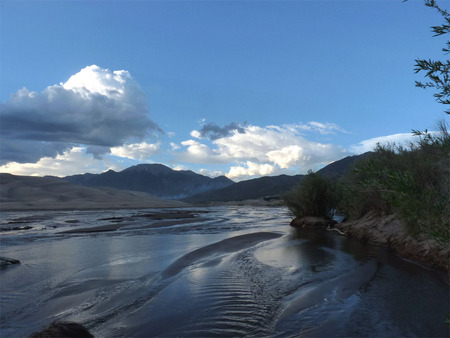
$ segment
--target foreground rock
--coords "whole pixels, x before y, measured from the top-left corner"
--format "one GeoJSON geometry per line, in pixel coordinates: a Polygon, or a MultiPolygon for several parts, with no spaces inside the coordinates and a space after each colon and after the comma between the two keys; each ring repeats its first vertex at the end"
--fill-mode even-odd
{"type": "Polygon", "coordinates": [[[0,268],[2,269],[7,267],[11,265],[20,264],[20,261],[18,260],[6,257],[0,257],[0,268]]]}
{"type": "Polygon", "coordinates": [[[402,224],[394,215],[382,216],[378,216],[372,213],[368,213],[363,217],[357,220],[344,222],[335,227],[352,237],[369,242],[388,246],[403,258],[419,261],[435,267],[440,267],[450,271],[450,246],[441,245],[437,241],[427,238],[416,239],[409,235],[402,224]]]}

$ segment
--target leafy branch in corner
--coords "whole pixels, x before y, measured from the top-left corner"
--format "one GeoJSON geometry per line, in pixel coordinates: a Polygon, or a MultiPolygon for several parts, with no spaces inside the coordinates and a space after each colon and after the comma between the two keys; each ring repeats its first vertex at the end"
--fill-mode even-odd
{"type": "MultiPolygon", "coordinates": [[[[421,59],[416,59],[415,73],[426,71],[425,76],[431,81],[423,82],[416,81],[416,86],[422,88],[435,88],[437,92],[434,95],[439,103],[446,104],[450,104],[450,60],[441,61],[437,60],[437,61],[421,59]]],[[[440,25],[431,27],[435,37],[450,33],[450,15],[448,11],[441,8],[437,5],[435,0],[425,0],[425,5],[429,7],[434,8],[443,16],[444,22],[440,25]]],[[[450,41],[446,41],[446,47],[442,49],[445,55],[450,52],[450,41]]],[[[450,109],[446,109],[445,113],[450,114],[450,109]]]]}

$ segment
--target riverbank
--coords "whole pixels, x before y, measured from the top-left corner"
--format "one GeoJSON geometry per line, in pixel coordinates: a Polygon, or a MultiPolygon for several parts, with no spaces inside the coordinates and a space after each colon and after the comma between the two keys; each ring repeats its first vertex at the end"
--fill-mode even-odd
{"type": "Polygon", "coordinates": [[[445,246],[432,239],[425,236],[425,235],[418,239],[413,237],[406,232],[405,228],[397,218],[393,215],[379,216],[370,212],[361,218],[356,220],[343,222],[339,224],[332,224],[333,222],[323,218],[311,217],[294,218],[290,225],[294,227],[311,228],[328,228],[328,230],[335,230],[338,234],[352,237],[364,242],[368,242],[373,244],[387,246],[402,258],[419,262],[434,267],[438,267],[450,272],[450,245],[445,246]]]}
{"type": "Polygon", "coordinates": [[[445,246],[440,244],[436,241],[425,236],[421,238],[417,239],[408,234],[401,222],[394,215],[378,216],[373,213],[369,213],[357,220],[348,221],[338,224],[335,227],[349,236],[365,241],[381,245],[386,245],[403,258],[413,260],[450,271],[450,245],[445,246]]]}

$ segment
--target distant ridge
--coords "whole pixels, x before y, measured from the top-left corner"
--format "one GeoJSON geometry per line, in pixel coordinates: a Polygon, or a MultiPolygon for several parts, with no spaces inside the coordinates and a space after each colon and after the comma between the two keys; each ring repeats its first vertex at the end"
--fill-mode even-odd
{"type": "Polygon", "coordinates": [[[350,169],[355,165],[357,161],[364,159],[370,156],[374,152],[367,152],[360,155],[348,156],[340,160],[331,163],[318,171],[317,172],[326,178],[331,179],[337,179],[341,177],[350,169]]]}
{"type": "MultiPolygon", "coordinates": [[[[300,183],[304,175],[297,175],[293,176],[283,175],[277,176],[269,176],[238,182],[224,188],[203,193],[193,195],[183,199],[182,201],[193,203],[224,202],[235,201],[241,201],[253,199],[280,197],[300,183]]],[[[361,155],[349,156],[337,161],[331,163],[318,171],[323,176],[329,179],[338,179],[344,175],[358,160],[368,157],[371,153],[370,152],[361,155]]]]}
{"type": "MultiPolygon", "coordinates": [[[[79,185],[90,187],[109,187],[117,189],[145,192],[163,199],[176,199],[191,203],[224,202],[276,197],[280,197],[302,181],[303,175],[287,176],[289,175],[268,176],[235,183],[224,176],[212,178],[195,173],[189,170],[176,171],[161,164],[139,164],[118,172],[110,170],[101,174],[87,174],[68,176],[63,179],[79,185]]],[[[369,157],[371,152],[360,155],[350,156],[331,163],[318,171],[318,173],[329,179],[338,179],[354,166],[357,161],[369,157]]]]}
{"type": "Polygon", "coordinates": [[[224,176],[212,178],[195,173],[189,170],[176,171],[161,164],[139,164],[118,172],[110,170],[101,174],[88,174],[76,175],[64,177],[64,180],[76,184],[91,187],[113,187],[111,188],[145,192],[158,197],[168,199],[180,199],[195,194],[226,187],[235,183],[224,176]]]}
{"type": "Polygon", "coordinates": [[[18,176],[4,173],[0,173],[0,210],[4,211],[9,210],[59,210],[106,209],[137,208],[180,207],[187,205],[178,201],[169,201],[158,198],[142,192],[119,190],[111,188],[93,188],[76,185],[55,177],[46,177],[18,176]]]}
{"type": "Polygon", "coordinates": [[[200,194],[194,195],[182,200],[191,203],[199,203],[213,201],[221,202],[230,201],[238,201],[268,197],[279,196],[301,182],[303,175],[287,176],[289,175],[281,175],[277,176],[268,176],[234,183],[233,185],[220,189],[200,194]]]}

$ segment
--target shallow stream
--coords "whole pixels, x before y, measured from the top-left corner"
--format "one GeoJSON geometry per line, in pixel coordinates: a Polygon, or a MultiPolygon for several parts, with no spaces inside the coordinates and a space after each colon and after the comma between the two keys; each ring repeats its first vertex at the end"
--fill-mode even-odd
{"type": "Polygon", "coordinates": [[[0,337],[25,337],[55,321],[73,321],[83,324],[97,337],[212,337],[216,336],[247,337],[333,337],[386,337],[390,336],[449,337],[449,326],[445,322],[449,309],[449,288],[446,274],[402,260],[384,248],[364,245],[357,241],[325,231],[300,230],[289,227],[290,218],[285,208],[247,207],[210,207],[194,209],[194,219],[174,221],[150,219],[147,215],[159,210],[0,212],[0,255],[20,260],[21,264],[0,269],[0,337]],[[73,233],[62,232],[93,227],[112,231],[73,233]]]}

